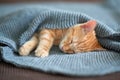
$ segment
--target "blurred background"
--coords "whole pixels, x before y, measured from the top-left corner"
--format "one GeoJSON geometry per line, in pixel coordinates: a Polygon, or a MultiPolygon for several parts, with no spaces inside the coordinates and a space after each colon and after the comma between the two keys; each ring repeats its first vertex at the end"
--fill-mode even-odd
{"type": "Polygon", "coordinates": [[[0,0],[0,3],[30,3],[35,2],[33,3],[38,2],[91,2],[89,3],[93,2],[91,3],[96,2],[101,2],[105,0],[0,0]]]}

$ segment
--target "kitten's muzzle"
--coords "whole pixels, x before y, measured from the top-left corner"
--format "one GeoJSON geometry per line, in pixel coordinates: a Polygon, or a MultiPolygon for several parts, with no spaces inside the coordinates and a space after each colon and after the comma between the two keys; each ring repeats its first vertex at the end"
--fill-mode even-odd
{"type": "Polygon", "coordinates": [[[60,45],[59,47],[61,51],[63,51],[65,53],[75,53],[74,49],[73,51],[73,46],[71,45],[60,45]]]}

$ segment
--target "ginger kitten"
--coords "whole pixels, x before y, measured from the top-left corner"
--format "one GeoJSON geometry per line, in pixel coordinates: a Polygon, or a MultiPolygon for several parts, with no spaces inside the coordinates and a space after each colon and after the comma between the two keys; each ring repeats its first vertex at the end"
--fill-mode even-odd
{"type": "Polygon", "coordinates": [[[72,53],[85,52],[97,50],[104,50],[98,42],[97,37],[96,39],[95,33],[96,21],[92,20],[89,21],[84,23],[78,24],[75,25],[69,28],[65,29],[43,29],[39,31],[40,32],[34,34],[32,38],[21,46],[19,50],[19,54],[24,56],[29,54],[31,51],[35,49],[35,56],[41,57],[45,57],[49,55],[49,52],[52,46],[54,45],[58,45],[61,50],[66,53],[72,53]]]}

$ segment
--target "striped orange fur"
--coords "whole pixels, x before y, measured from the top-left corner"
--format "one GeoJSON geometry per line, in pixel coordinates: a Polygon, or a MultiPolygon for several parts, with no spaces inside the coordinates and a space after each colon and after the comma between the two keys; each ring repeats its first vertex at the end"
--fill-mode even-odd
{"type": "Polygon", "coordinates": [[[97,50],[104,50],[100,44],[99,43],[96,37],[95,33],[96,21],[92,20],[89,21],[85,23],[79,24],[77,24],[69,28],[65,29],[44,29],[40,30],[37,34],[36,32],[35,35],[28,41],[20,47],[19,52],[20,55],[28,55],[31,51],[35,49],[35,55],[39,57],[44,57],[49,55],[49,52],[52,46],[54,45],[58,45],[61,50],[66,53],[72,53],[85,52],[97,50]]]}

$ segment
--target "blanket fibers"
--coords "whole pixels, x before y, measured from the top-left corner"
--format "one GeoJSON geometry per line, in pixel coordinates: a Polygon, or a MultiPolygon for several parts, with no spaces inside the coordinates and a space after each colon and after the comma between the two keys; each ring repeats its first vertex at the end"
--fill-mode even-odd
{"type": "Polygon", "coordinates": [[[92,6],[88,4],[87,5],[87,6],[75,4],[78,5],[73,7],[75,8],[70,8],[71,5],[67,4],[69,5],[66,5],[65,9],[61,6],[55,8],[51,7],[45,7],[41,6],[33,8],[24,8],[11,13],[0,17],[0,43],[5,45],[1,45],[0,48],[1,54],[1,58],[5,61],[15,65],[19,67],[29,68],[33,69],[50,73],[58,73],[66,75],[75,76],[91,76],[102,75],[114,72],[116,72],[120,71],[120,27],[113,15],[112,16],[111,11],[106,9],[101,6],[103,5],[97,5],[97,4],[92,6]],[[49,56],[44,58],[36,57],[34,56],[34,52],[33,52],[28,56],[19,56],[18,54],[18,50],[20,46],[28,40],[29,40],[32,35],[38,30],[44,28],[56,29],[57,28],[62,29],[70,27],[75,24],[85,22],[91,19],[93,19],[97,20],[98,24],[95,30],[96,30],[97,37],[100,43],[103,47],[107,49],[108,50],[102,51],[95,51],[83,53],[73,54],[66,54],[60,51],[59,48],[54,46],[51,50],[49,56]]]}

